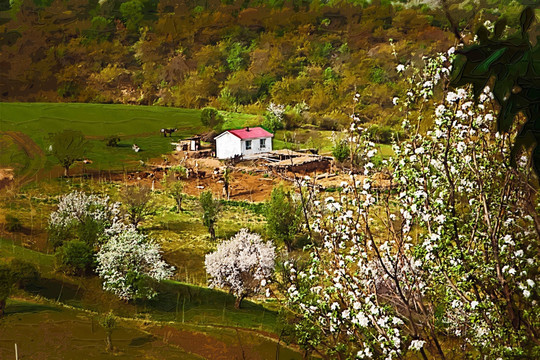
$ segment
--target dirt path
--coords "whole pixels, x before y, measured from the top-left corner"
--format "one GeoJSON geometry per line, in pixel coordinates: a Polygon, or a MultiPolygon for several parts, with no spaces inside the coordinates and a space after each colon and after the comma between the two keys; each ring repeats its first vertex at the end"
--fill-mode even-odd
{"type": "MultiPolygon", "coordinates": [[[[20,186],[25,184],[32,180],[35,176],[41,169],[45,162],[45,154],[43,150],[27,135],[21,132],[11,131],[6,131],[0,133],[4,135],[9,136],[20,149],[25,153],[28,158],[33,159],[38,158],[40,162],[40,166],[36,168],[26,168],[22,169],[20,175],[15,178],[16,181],[20,186]]],[[[0,183],[0,190],[2,187],[0,183]]],[[[4,186],[8,185],[6,183],[4,186]]]]}
{"type": "Polygon", "coordinates": [[[37,156],[45,156],[44,152],[29,136],[21,132],[7,131],[0,134],[4,134],[12,138],[15,143],[25,152],[28,157],[33,158],[37,156]]]}

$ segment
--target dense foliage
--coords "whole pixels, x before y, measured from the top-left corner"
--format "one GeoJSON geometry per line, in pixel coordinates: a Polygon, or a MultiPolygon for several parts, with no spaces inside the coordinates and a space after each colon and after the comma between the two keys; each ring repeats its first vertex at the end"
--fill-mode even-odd
{"type": "MultiPolygon", "coordinates": [[[[472,83],[476,98],[480,95],[481,91],[488,82],[493,79],[493,94],[501,108],[499,112],[497,122],[498,130],[502,132],[508,132],[517,119],[519,114],[523,114],[527,120],[516,138],[513,155],[520,151],[522,146],[533,146],[533,164],[536,171],[540,176],[540,118],[540,41],[534,47],[530,39],[530,30],[535,21],[535,13],[531,7],[526,7],[519,17],[520,29],[519,33],[500,39],[506,30],[507,18],[502,18],[495,23],[491,32],[483,25],[477,30],[478,44],[474,44],[457,51],[459,55],[454,63],[452,84],[458,86],[472,83]]],[[[515,164],[515,159],[514,155],[511,162],[515,164]]]]}

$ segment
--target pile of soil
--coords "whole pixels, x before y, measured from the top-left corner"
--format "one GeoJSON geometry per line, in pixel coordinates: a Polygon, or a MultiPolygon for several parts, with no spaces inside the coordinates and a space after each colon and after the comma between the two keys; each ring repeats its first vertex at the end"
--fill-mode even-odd
{"type": "Polygon", "coordinates": [[[8,186],[12,183],[14,178],[13,173],[13,169],[7,168],[3,168],[5,169],[0,168],[0,190],[8,186]]]}

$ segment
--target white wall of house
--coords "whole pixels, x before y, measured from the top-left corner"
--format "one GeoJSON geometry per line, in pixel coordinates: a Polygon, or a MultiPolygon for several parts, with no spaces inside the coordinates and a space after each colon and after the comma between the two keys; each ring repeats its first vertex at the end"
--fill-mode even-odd
{"type": "Polygon", "coordinates": [[[215,138],[216,144],[216,157],[220,159],[224,159],[231,158],[237,155],[242,155],[242,143],[241,139],[234,135],[228,132],[225,132],[215,138]]]}
{"type": "Polygon", "coordinates": [[[219,159],[226,159],[231,158],[237,155],[249,155],[272,151],[272,137],[263,138],[247,139],[243,140],[232,134],[227,132],[224,132],[215,138],[216,146],[216,157],[219,159]]]}
{"type": "Polygon", "coordinates": [[[249,139],[241,140],[242,144],[242,155],[250,155],[255,154],[272,151],[272,140],[271,136],[266,138],[261,138],[249,139]],[[261,142],[262,140],[265,146],[262,146],[261,142]],[[249,147],[248,145],[250,141],[251,142],[249,147]]]}

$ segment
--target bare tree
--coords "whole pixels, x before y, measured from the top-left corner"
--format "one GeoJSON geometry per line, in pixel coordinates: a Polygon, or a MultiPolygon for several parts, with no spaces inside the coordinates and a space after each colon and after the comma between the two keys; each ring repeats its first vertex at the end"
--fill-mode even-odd
{"type": "Polygon", "coordinates": [[[126,215],[130,222],[136,227],[151,211],[151,191],[148,187],[140,186],[126,186],[122,192],[122,201],[126,215]]]}

